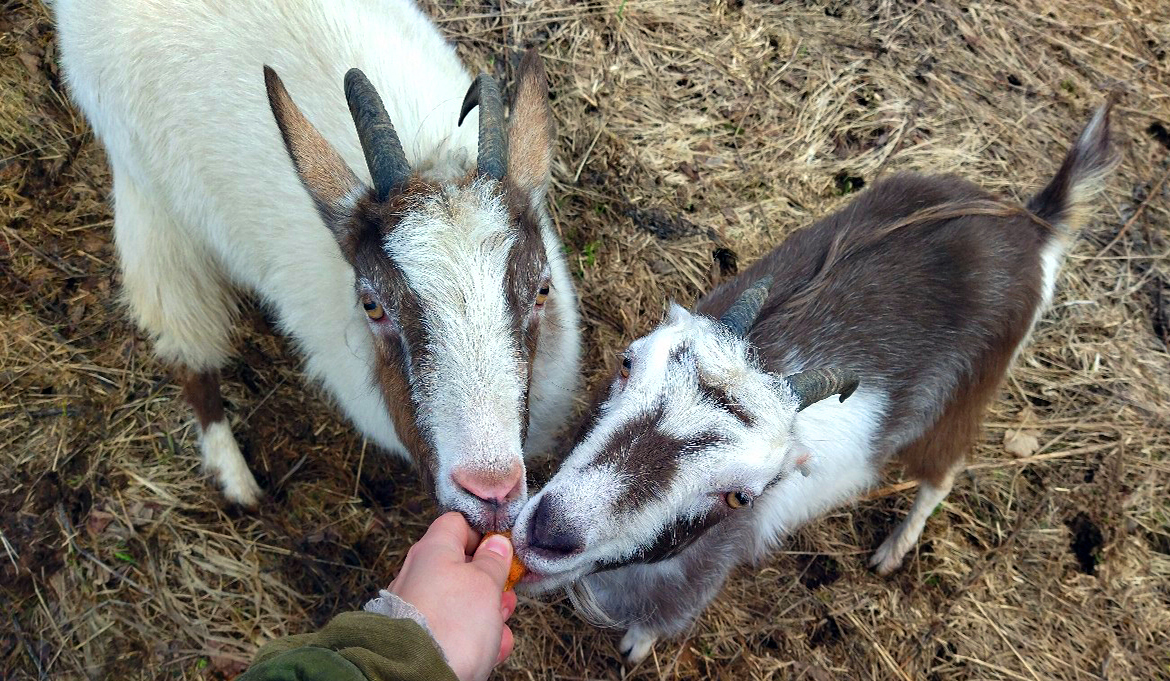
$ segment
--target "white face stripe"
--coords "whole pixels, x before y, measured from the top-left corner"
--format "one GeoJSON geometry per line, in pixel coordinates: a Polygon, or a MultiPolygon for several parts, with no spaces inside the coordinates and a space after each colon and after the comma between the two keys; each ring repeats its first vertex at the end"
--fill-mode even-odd
{"type": "Polygon", "coordinates": [[[482,471],[504,472],[521,460],[520,402],[524,386],[517,370],[521,355],[512,326],[514,318],[505,291],[510,253],[518,237],[493,181],[481,178],[466,188],[447,184],[440,193],[420,198],[385,239],[384,246],[421,304],[428,340],[426,370],[412,382],[420,428],[434,444],[439,468],[436,484],[441,499],[450,483],[449,474],[457,465],[482,471]]]}

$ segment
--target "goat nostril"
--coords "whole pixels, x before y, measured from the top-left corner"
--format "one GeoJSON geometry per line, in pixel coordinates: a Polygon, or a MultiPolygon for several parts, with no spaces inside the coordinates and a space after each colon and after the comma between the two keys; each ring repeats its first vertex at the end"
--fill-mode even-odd
{"type": "Polygon", "coordinates": [[[505,501],[512,501],[525,496],[526,488],[525,472],[522,465],[517,465],[510,472],[505,484],[510,481],[511,486],[505,497],[505,501]]]}
{"type": "Polygon", "coordinates": [[[525,488],[524,471],[522,464],[517,463],[504,474],[492,473],[485,473],[457,467],[451,476],[453,483],[469,494],[491,505],[501,505],[521,497],[524,493],[525,488]]]}
{"type": "Polygon", "coordinates": [[[529,545],[544,552],[562,557],[578,553],[584,549],[580,535],[563,522],[550,495],[546,495],[541,498],[534,512],[529,525],[529,545]]]}

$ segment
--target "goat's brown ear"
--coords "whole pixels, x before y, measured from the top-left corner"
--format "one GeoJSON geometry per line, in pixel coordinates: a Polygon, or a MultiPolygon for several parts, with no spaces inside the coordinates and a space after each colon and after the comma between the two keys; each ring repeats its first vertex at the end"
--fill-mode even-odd
{"type": "Polygon", "coordinates": [[[508,177],[518,188],[530,194],[537,194],[542,199],[549,185],[553,142],[555,131],[554,122],[548,96],[547,78],[540,56],[534,47],[526,52],[521,62],[509,119],[508,138],[508,177]]]}
{"type": "Polygon", "coordinates": [[[269,102],[286,147],[299,177],[313,199],[328,226],[341,241],[341,235],[337,233],[345,219],[352,211],[356,198],[365,195],[367,188],[357,177],[341,157],[308,120],[294,103],[279,77],[272,68],[265,66],[264,73],[269,102]]]}

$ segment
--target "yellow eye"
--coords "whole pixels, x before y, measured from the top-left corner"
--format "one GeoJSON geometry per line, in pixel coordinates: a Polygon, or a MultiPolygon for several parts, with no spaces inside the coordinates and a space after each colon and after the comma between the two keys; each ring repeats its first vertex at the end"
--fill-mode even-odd
{"type": "Polygon", "coordinates": [[[550,290],[550,286],[547,283],[538,290],[534,306],[539,307],[544,305],[548,297],[550,290]]]}
{"type": "Polygon", "coordinates": [[[630,375],[630,372],[632,364],[630,358],[627,356],[623,356],[622,365],[620,370],[620,374],[623,379],[628,379],[630,375]]]}
{"type": "Polygon", "coordinates": [[[730,492],[725,495],[725,501],[730,508],[735,509],[750,506],[752,502],[751,498],[747,493],[740,491],[735,492],[730,492]]]}
{"type": "Polygon", "coordinates": [[[382,319],[384,315],[384,311],[380,303],[367,294],[362,296],[361,299],[362,306],[370,319],[376,321],[382,319]]]}

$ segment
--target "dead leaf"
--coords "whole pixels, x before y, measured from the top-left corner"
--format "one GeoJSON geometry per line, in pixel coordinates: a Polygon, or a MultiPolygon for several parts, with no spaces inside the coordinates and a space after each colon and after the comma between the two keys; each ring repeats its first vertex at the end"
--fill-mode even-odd
{"type": "Polygon", "coordinates": [[[96,537],[102,533],[114,518],[113,514],[101,510],[91,509],[86,522],[86,530],[91,537],[96,537]]]}
{"type": "Polygon", "coordinates": [[[21,61],[32,76],[37,76],[40,71],[41,61],[40,57],[27,52],[22,52],[17,55],[19,60],[21,61]]]}
{"type": "Polygon", "coordinates": [[[86,307],[84,303],[82,303],[71,306],[69,316],[70,324],[74,327],[80,324],[85,315],[86,307]]]}
{"type": "Polygon", "coordinates": [[[231,679],[241,675],[248,667],[251,656],[237,649],[232,648],[215,641],[208,641],[205,653],[210,664],[211,672],[221,674],[224,678],[231,679]]]}
{"type": "Polygon", "coordinates": [[[1034,430],[1021,430],[1015,431],[1006,431],[1004,437],[1004,447],[1007,452],[1015,456],[1020,457],[1028,456],[1034,453],[1039,449],[1040,445],[1038,437],[1040,433],[1034,430]]]}
{"type": "Polygon", "coordinates": [[[248,661],[237,657],[216,655],[209,656],[210,667],[213,671],[222,674],[224,678],[231,679],[238,677],[248,668],[248,661]]]}
{"type": "Polygon", "coordinates": [[[691,164],[684,161],[678,165],[678,170],[688,177],[693,182],[699,182],[700,178],[699,174],[691,164]]]}

